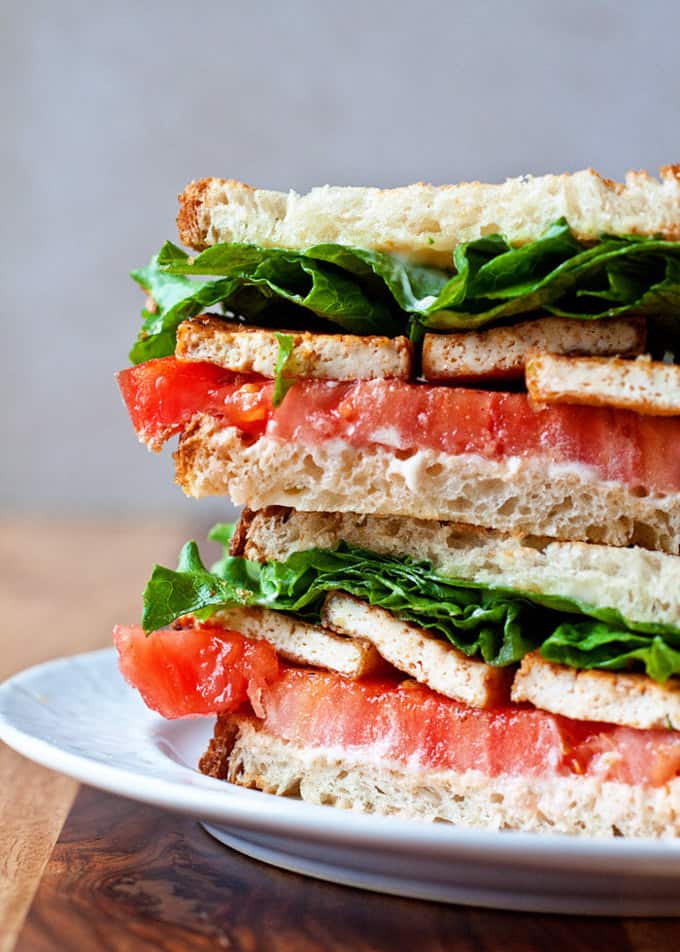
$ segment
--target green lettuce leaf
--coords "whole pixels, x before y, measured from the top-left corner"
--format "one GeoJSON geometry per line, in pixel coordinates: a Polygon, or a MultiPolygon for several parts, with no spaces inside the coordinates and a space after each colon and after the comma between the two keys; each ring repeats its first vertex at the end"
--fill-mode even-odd
{"type": "MultiPolygon", "coordinates": [[[[205,619],[221,607],[232,605],[252,605],[289,612],[308,621],[320,621],[323,600],[327,592],[341,590],[384,608],[443,637],[468,656],[476,656],[493,665],[509,665],[540,646],[546,658],[579,668],[594,667],[617,670],[634,666],[644,668],[650,676],[660,681],[680,672],[680,631],[667,625],[638,623],[631,625],[614,609],[595,607],[570,600],[487,587],[438,575],[428,563],[383,556],[342,543],[334,550],[313,549],[294,553],[284,562],[256,563],[227,554],[208,571],[202,563],[195,542],[184,546],[176,572],[156,565],[145,591],[143,625],[148,632],[170,624],[181,616],[194,613],[205,619]]],[[[209,535],[227,547],[232,529],[218,524],[209,535]]]]}
{"type": "Polygon", "coordinates": [[[295,382],[295,378],[290,376],[286,377],[284,375],[288,363],[294,347],[294,338],[290,335],[276,332],[275,336],[279,346],[275,369],[275,382],[272,402],[274,407],[279,406],[289,389],[295,382]]]}
{"type": "Polygon", "coordinates": [[[594,623],[563,623],[542,645],[541,652],[547,659],[581,669],[596,668],[607,670],[622,670],[642,665],[649,676],[657,681],[664,682],[672,675],[680,673],[680,633],[668,631],[663,634],[651,635],[624,629],[625,627],[598,622],[594,623]]]}
{"type": "Polygon", "coordinates": [[[302,251],[264,248],[247,244],[217,244],[192,257],[169,241],[147,267],[131,274],[152,297],[157,307],[143,310],[143,327],[130,355],[133,362],[173,354],[175,330],[181,321],[216,306],[250,323],[305,326],[321,320],[353,334],[409,335],[417,343],[426,329],[444,331],[470,329],[541,312],[591,321],[631,313],[651,315],[674,345],[679,337],[677,314],[680,309],[680,243],[638,236],[606,237],[591,246],[577,240],[563,218],[536,240],[515,248],[499,234],[456,246],[450,271],[414,264],[394,255],[334,244],[317,245],[302,251]]]}

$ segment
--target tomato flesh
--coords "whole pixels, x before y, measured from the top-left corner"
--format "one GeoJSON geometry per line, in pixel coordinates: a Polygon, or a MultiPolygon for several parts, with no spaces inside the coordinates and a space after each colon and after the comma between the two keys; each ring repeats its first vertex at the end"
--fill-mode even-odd
{"type": "Polygon", "coordinates": [[[380,380],[333,384],[307,380],[293,386],[280,407],[273,414],[266,432],[280,440],[313,445],[336,437],[358,448],[381,444],[403,451],[429,449],[452,455],[470,453],[495,461],[516,457],[544,463],[590,466],[599,479],[643,486],[651,490],[680,491],[680,417],[651,417],[613,408],[566,405],[539,407],[532,405],[527,395],[380,380]]]}
{"type": "Polygon", "coordinates": [[[542,464],[590,466],[594,477],[640,487],[645,491],[680,491],[680,417],[650,417],[612,408],[565,405],[536,408],[525,395],[384,380],[340,382],[305,379],[297,381],[278,408],[272,407],[273,383],[257,377],[232,374],[208,363],[180,361],[170,356],[121,371],[118,380],[137,434],[155,450],[170,436],[183,430],[196,412],[209,414],[256,437],[265,434],[283,442],[312,445],[336,438],[358,448],[380,445],[411,453],[423,448],[454,455],[470,453],[492,460],[519,458],[542,464]]]}
{"type": "Polygon", "coordinates": [[[184,630],[161,630],[147,636],[139,626],[115,626],[112,638],[118,652],[120,669],[127,683],[138,689],[147,706],[169,719],[194,715],[205,715],[235,711],[249,702],[256,712],[263,713],[262,696],[268,684],[278,677],[279,667],[275,650],[267,641],[251,641],[239,633],[219,628],[200,628],[184,630]]]}
{"type": "Polygon", "coordinates": [[[514,705],[486,710],[467,707],[414,682],[394,679],[351,681],[333,673],[284,668],[280,677],[268,687],[264,697],[265,727],[275,735],[302,746],[339,747],[364,759],[377,759],[428,768],[462,771],[473,769],[492,777],[502,774],[532,776],[579,774],[630,784],[663,785],[680,772],[680,735],[665,731],[643,731],[609,725],[577,721],[532,708],[514,705]]]}
{"type": "Polygon", "coordinates": [[[234,374],[208,362],[184,361],[171,357],[152,360],[120,371],[117,375],[118,383],[134,427],[140,439],[154,449],[159,449],[165,441],[183,430],[195,414],[200,412],[215,415],[249,433],[258,434],[263,432],[272,409],[273,384],[258,377],[234,374]]]}

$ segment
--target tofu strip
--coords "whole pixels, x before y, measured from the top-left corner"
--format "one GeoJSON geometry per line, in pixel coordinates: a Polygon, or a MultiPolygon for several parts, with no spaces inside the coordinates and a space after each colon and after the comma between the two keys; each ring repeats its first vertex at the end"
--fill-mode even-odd
{"type": "Polygon", "coordinates": [[[566,354],[574,353],[604,356],[642,354],[646,345],[646,327],[644,319],[639,318],[586,321],[553,317],[547,317],[477,332],[463,332],[444,334],[426,334],[423,343],[422,374],[430,382],[453,382],[457,383],[510,380],[523,377],[527,354],[534,349],[551,353],[566,354]]]}
{"type": "MultiPolygon", "coordinates": [[[[362,336],[343,334],[327,334],[293,331],[279,331],[293,338],[293,349],[284,369],[284,376],[342,380],[389,378],[409,380],[412,372],[412,349],[410,341],[405,337],[362,336]]],[[[206,315],[183,323],[178,328],[175,356],[184,360],[207,361],[234,372],[255,373],[271,378],[275,377],[279,348],[279,341],[274,330],[243,325],[206,315]]]]}
{"type": "Polygon", "coordinates": [[[680,367],[645,358],[630,360],[587,357],[565,357],[547,353],[535,352],[528,355],[526,367],[526,384],[531,399],[538,404],[560,403],[616,407],[647,415],[672,416],[680,415],[680,367]]]}
{"type": "Polygon", "coordinates": [[[600,721],[644,730],[649,729],[680,730],[680,680],[674,677],[664,684],[656,682],[642,673],[624,673],[590,670],[580,670],[548,661],[536,652],[524,657],[512,687],[512,700],[516,702],[528,701],[539,708],[577,720],[600,721]]]}
{"type": "Polygon", "coordinates": [[[344,637],[317,625],[299,621],[281,612],[253,607],[235,607],[218,611],[211,619],[250,638],[268,640],[283,658],[297,663],[326,668],[351,678],[361,677],[383,666],[380,656],[368,640],[344,637]]]}
{"type": "Polygon", "coordinates": [[[490,707],[508,701],[512,669],[493,667],[481,661],[468,658],[454,647],[427,630],[399,619],[387,611],[341,592],[334,592],[327,596],[322,613],[324,624],[336,631],[371,641],[383,658],[395,667],[436,691],[448,697],[479,708],[490,707]]]}

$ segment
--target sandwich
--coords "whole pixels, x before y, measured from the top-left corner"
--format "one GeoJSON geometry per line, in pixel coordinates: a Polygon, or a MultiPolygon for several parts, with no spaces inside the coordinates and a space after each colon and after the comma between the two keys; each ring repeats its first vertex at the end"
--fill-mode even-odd
{"type": "Polygon", "coordinates": [[[229,782],[334,806],[491,828],[616,835],[677,836],[680,832],[680,370],[677,362],[680,295],[680,167],[665,167],[659,180],[635,172],[619,185],[590,172],[506,181],[503,185],[412,186],[389,190],[324,187],[303,195],[269,192],[218,178],[193,183],[180,195],[179,234],[190,253],[169,242],[134,278],[147,295],[142,328],[118,381],[138,438],[154,451],[177,435],[176,480],[189,496],[224,495],[246,507],[236,527],[217,525],[211,535],[225,550],[210,569],[193,541],[183,547],[176,570],[156,565],[145,590],[142,626],[117,626],[114,635],[124,675],[163,716],[216,716],[214,735],[199,769],[229,782]]]}

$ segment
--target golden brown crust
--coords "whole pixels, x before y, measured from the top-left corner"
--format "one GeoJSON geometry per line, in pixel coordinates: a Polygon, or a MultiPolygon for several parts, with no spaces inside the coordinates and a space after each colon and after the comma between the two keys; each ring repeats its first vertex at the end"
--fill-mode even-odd
{"type": "Polygon", "coordinates": [[[250,527],[256,514],[254,510],[244,507],[241,514],[240,518],[236,524],[234,532],[231,539],[229,550],[230,555],[236,557],[240,557],[244,555],[245,548],[247,541],[250,527]]]}
{"type": "Polygon", "coordinates": [[[227,780],[229,765],[229,760],[238,732],[238,727],[237,723],[222,715],[217,718],[213,736],[210,741],[208,748],[199,761],[199,770],[206,775],[223,780],[227,780]]]}
{"type": "Polygon", "coordinates": [[[207,247],[205,240],[205,232],[200,222],[206,192],[209,188],[212,180],[208,177],[191,182],[178,197],[179,203],[179,209],[176,221],[180,238],[183,244],[198,250],[207,247]]]}

